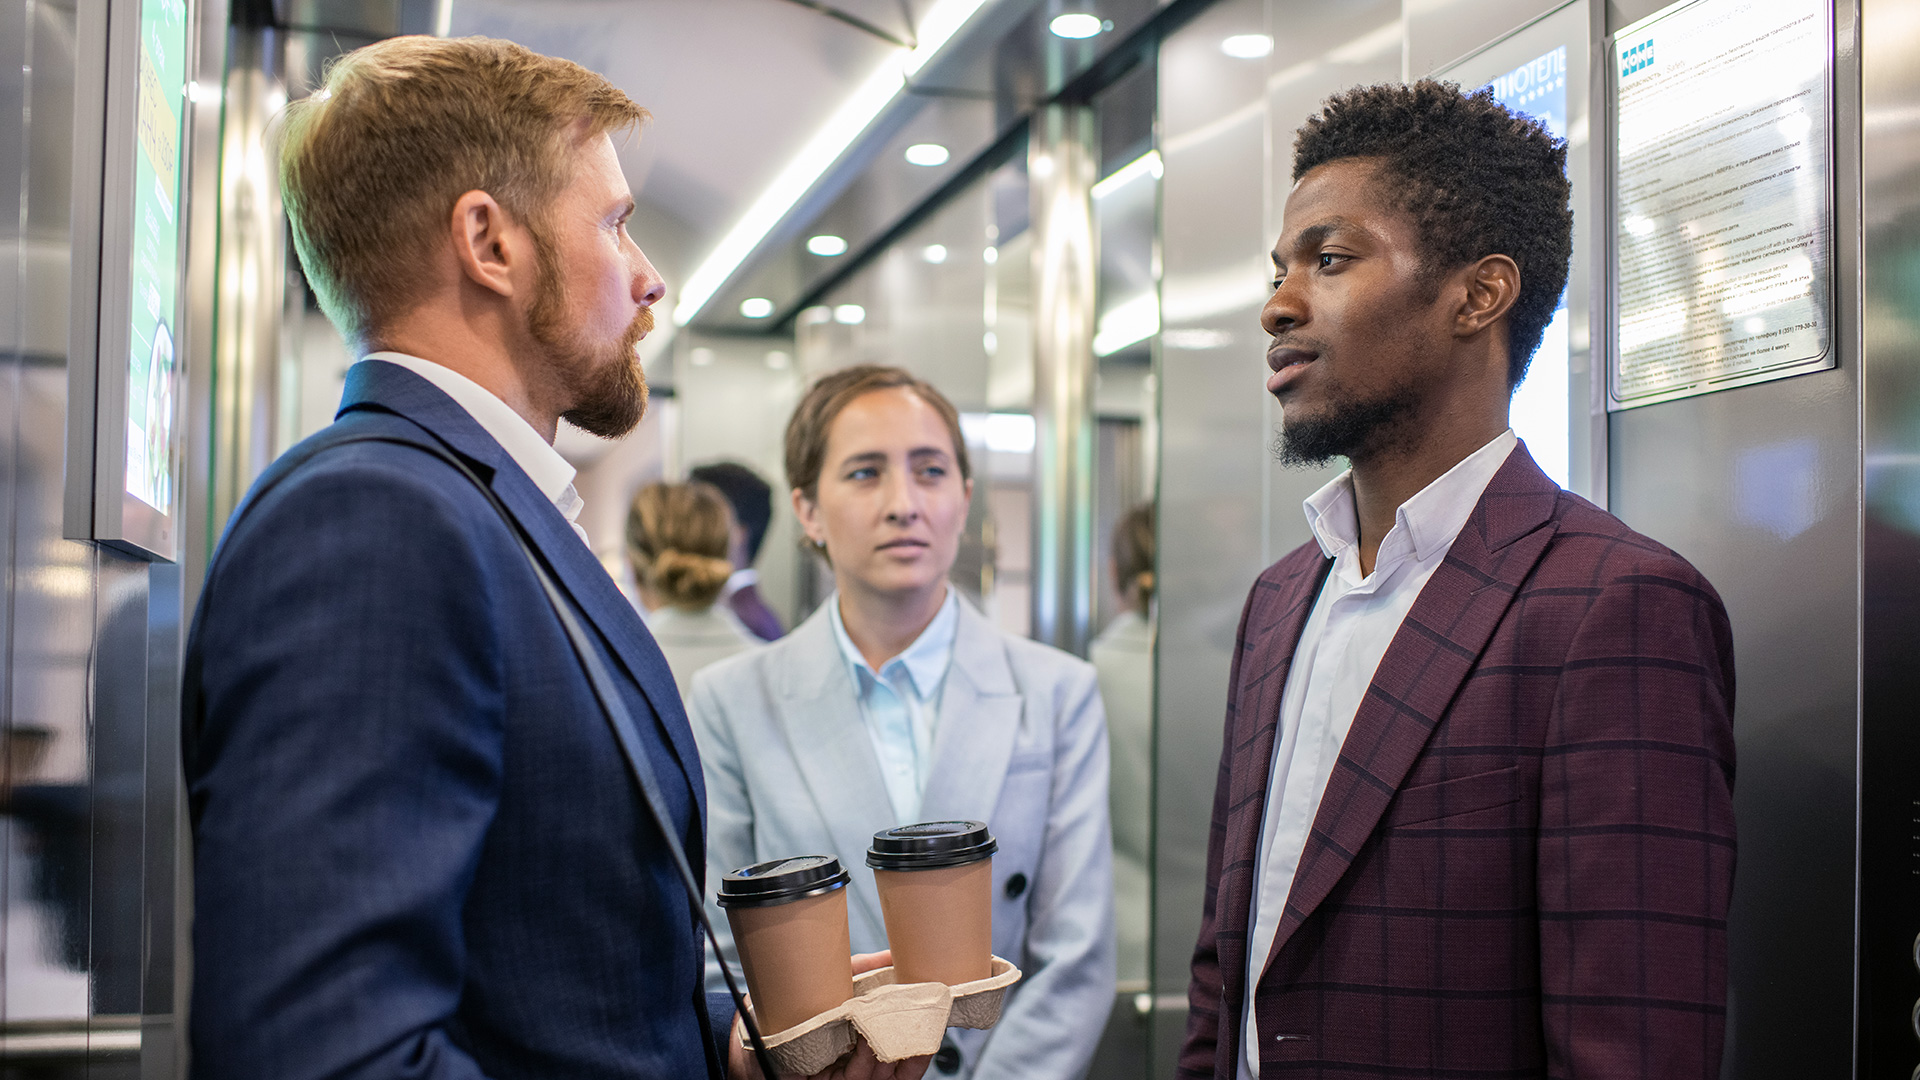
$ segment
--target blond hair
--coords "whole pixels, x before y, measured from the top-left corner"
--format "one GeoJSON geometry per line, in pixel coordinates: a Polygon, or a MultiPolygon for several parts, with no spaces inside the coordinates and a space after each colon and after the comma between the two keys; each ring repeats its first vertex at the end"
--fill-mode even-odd
{"type": "Polygon", "coordinates": [[[734,570],[728,556],[733,516],[724,496],[715,488],[702,482],[650,484],[637,494],[630,509],[626,530],[627,552],[639,582],[671,606],[696,610],[714,603],[734,570]]]}
{"type": "Polygon", "coordinates": [[[406,36],[381,41],[346,54],[330,65],[318,92],[289,106],[277,140],[280,183],[298,255],[323,310],[350,343],[370,345],[389,323],[422,303],[427,277],[421,269],[448,240],[453,206],[467,191],[484,191],[533,233],[538,255],[546,260],[543,209],[571,182],[569,143],[640,125],[650,114],[601,76],[569,61],[540,55],[514,43],[480,37],[452,39],[406,36]]]}

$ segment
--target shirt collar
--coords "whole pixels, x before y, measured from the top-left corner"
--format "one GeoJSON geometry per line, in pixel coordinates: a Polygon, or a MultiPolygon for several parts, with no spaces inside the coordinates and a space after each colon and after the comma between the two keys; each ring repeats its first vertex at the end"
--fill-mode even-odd
{"type": "Polygon", "coordinates": [[[935,617],[908,648],[884,664],[881,673],[874,672],[846,632],[841,615],[837,592],[828,598],[827,605],[836,640],[859,685],[863,673],[867,679],[879,680],[881,674],[896,668],[903,668],[911,681],[915,694],[924,700],[932,695],[943,679],[950,662],[957,631],[959,601],[956,590],[949,586],[945,600],[935,617]]]}
{"type": "MultiPolygon", "coordinates": [[[[1494,476],[1518,443],[1513,430],[1507,429],[1419,491],[1396,510],[1395,524],[1382,543],[1376,569],[1409,555],[1424,563],[1452,545],[1494,476]]],[[[1337,560],[1343,551],[1358,545],[1359,536],[1352,484],[1352,469],[1348,469],[1303,501],[1303,511],[1311,531],[1326,557],[1337,560]]]]}
{"type": "Polygon", "coordinates": [[[492,392],[453,369],[419,357],[388,351],[369,353],[363,360],[378,360],[406,368],[435,385],[457,403],[493,438],[528,476],[538,490],[563,511],[570,523],[580,510],[581,500],[571,487],[577,471],[526,420],[492,392]]]}

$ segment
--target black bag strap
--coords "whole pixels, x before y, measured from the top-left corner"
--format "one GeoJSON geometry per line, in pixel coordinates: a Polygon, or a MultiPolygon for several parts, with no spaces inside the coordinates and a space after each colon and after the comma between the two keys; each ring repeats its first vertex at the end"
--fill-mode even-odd
{"type": "MultiPolygon", "coordinates": [[[[738,984],[723,955],[706,909],[703,893],[675,829],[650,758],[641,746],[633,719],[579,619],[533,547],[523,527],[489,486],[465,461],[442,444],[381,434],[357,434],[326,440],[310,447],[277,476],[275,485],[322,451],[353,443],[384,442],[417,448],[438,457],[464,475],[486,498],[515,539],[563,627],[608,722],[654,824],[665,841],[700,929],[713,949],[727,987],[743,1023],[755,1057],[766,1080],[772,1080],[779,1075],[738,984]]],[[[264,494],[264,490],[254,493],[229,524],[229,532],[242,514],[264,494]]],[[[724,1074],[727,1047],[722,1042],[719,1065],[724,1074]]]]}

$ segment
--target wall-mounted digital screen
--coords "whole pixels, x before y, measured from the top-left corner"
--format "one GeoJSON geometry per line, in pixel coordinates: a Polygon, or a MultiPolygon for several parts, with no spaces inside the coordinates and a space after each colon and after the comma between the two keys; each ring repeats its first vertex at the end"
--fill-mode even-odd
{"type": "MultiPolygon", "coordinates": [[[[1563,487],[1568,486],[1570,469],[1569,396],[1569,314],[1566,295],[1564,291],[1525,377],[1512,399],[1509,421],[1545,473],[1563,487]]],[[[1568,51],[1561,45],[1489,81],[1496,99],[1510,110],[1538,119],[1555,138],[1568,138],[1568,51]]]]}
{"type": "Polygon", "coordinates": [[[171,515],[176,465],[174,430],[176,367],[174,340],[180,260],[182,168],[182,119],[185,109],[188,26],[185,0],[141,0],[135,125],[138,152],[134,155],[126,425],[124,490],[162,515],[171,515]]]}

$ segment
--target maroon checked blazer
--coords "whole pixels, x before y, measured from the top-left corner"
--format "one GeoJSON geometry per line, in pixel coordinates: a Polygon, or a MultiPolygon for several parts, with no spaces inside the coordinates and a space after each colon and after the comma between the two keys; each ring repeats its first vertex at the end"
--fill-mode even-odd
{"type": "MultiPolygon", "coordinates": [[[[1726,918],[1734,866],[1733,643],[1720,597],[1685,560],[1548,480],[1521,445],[1503,465],[1392,641],[1358,710],[1316,816],[1269,958],[1255,988],[1262,1078],[1563,1078],[1567,1080],[1716,1080],[1720,1072],[1726,996],[1726,918]]],[[[1252,588],[1239,626],[1209,846],[1206,910],[1192,966],[1191,1009],[1178,1075],[1232,1079],[1240,1059],[1250,900],[1280,703],[1294,651],[1330,563],[1309,543],[1266,570],[1252,588]]]]}

